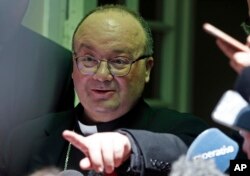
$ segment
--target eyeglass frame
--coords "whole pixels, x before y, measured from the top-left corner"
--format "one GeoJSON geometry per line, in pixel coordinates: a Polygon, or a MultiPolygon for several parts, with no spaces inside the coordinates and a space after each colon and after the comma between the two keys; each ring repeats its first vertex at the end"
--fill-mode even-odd
{"type": "MultiPolygon", "coordinates": [[[[85,74],[88,75],[92,75],[96,73],[99,68],[101,62],[103,61],[107,62],[108,67],[107,67],[109,71],[112,76],[121,77],[127,76],[131,70],[132,65],[136,62],[140,60],[145,59],[153,56],[151,55],[141,55],[143,56],[139,56],[137,59],[133,60],[132,60],[127,57],[124,58],[127,58],[129,61],[129,69],[127,73],[123,75],[115,75],[115,74],[111,72],[109,64],[109,60],[101,59],[96,59],[98,62],[96,71],[90,74],[85,74]]],[[[79,68],[77,60],[81,57],[85,57],[83,56],[76,56],[76,54],[77,53],[73,52],[73,59],[76,63],[77,68],[80,73],[84,75],[85,75],[79,68]]]]}

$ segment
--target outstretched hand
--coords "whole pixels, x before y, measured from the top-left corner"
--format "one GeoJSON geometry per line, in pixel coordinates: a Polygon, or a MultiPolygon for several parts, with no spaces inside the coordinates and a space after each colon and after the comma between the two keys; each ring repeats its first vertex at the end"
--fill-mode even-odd
{"type": "Polygon", "coordinates": [[[67,140],[78,149],[83,152],[86,157],[80,161],[80,167],[84,170],[94,170],[98,172],[112,173],[116,167],[119,167],[122,163],[128,159],[131,153],[131,145],[129,140],[127,136],[116,132],[110,132],[96,133],[89,136],[85,137],[72,131],[66,130],[63,133],[63,137],[67,140]]]}

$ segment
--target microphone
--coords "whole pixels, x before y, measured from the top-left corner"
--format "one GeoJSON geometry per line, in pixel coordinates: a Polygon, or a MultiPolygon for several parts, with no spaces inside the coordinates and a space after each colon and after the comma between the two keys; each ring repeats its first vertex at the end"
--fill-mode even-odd
{"type": "MultiPolygon", "coordinates": [[[[70,170],[65,170],[61,172],[57,175],[55,176],[85,176],[84,174],[80,173],[81,172],[75,170],[69,169],[70,170]]],[[[95,171],[91,170],[92,171],[88,171],[87,176],[103,176],[103,173],[96,173],[95,171]]]]}
{"type": "Polygon", "coordinates": [[[218,129],[214,128],[210,128],[202,132],[193,142],[190,146],[188,150],[186,155],[186,159],[188,162],[196,160],[200,160],[198,162],[201,160],[213,160],[217,168],[220,172],[225,172],[228,168],[230,164],[230,160],[234,159],[236,156],[238,152],[239,148],[238,144],[218,129]]]}
{"type": "Polygon", "coordinates": [[[187,161],[186,156],[182,155],[181,157],[172,164],[172,168],[169,176],[207,176],[205,175],[212,176],[227,176],[219,170],[217,168],[215,164],[214,160],[204,160],[200,159],[194,160],[188,160],[187,161]]]}
{"type": "Polygon", "coordinates": [[[250,131],[250,117],[249,119],[250,113],[250,107],[247,101],[237,92],[232,90],[227,90],[223,95],[215,107],[215,108],[212,113],[212,119],[216,122],[236,130],[243,129],[245,130],[250,131]]]}
{"type": "Polygon", "coordinates": [[[70,170],[65,170],[59,173],[57,176],[85,176],[83,174],[78,171],[69,169],[70,170]]]}
{"type": "Polygon", "coordinates": [[[242,70],[241,74],[237,77],[234,87],[234,92],[233,90],[229,90],[225,92],[217,104],[215,108],[212,113],[212,119],[217,122],[228,127],[232,128],[236,130],[243,129],[249,131],[250,131],[250,118],[247,118],[247,116],[250,116],[250,107],[248,103],[249,103],[250,99],[250,67],[247,67],[242,70]]]}

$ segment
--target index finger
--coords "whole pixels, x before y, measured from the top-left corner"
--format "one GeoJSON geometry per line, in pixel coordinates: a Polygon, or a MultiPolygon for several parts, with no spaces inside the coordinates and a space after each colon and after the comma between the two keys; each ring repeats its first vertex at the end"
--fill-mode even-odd
{"type": "Polygon", "coordinates": [[[86,151],[87,153],[87,148],[85,144],[85,137],[78,134],[73,131],[65,130],[62,135],[63,135],[64,138],[77,148],[81,151],[86,155],[87,154],[86,151]]]}
{"type": "Polygon", "coordinates": [[[236,49],[227,43],[220,39],[217,39],[216,42],[217,45],[226,56],[230,59],[234,60],[233,56],[237,51],[236,49]]]}

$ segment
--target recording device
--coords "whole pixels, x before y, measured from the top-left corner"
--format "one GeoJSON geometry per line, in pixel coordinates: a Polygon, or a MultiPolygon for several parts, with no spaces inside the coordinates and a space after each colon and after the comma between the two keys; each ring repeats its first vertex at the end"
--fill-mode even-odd
{"type": "Polygon", "coordinates": [[[179,159],[172,164],[172,168],[169,176],[227,176],[219,170],[217,168],[214,161],[212,160],[186,160],[186,158],[185,156],[181,156],[179,159]]]}
{"type": "Polygon", "coordinates": [[[223,95],[217,104],[215,108],[212,113],[212,119],[216,122],[236,130],[244,129],[245,130],[250,131],[250,106],[249,106],[247,101],[237,92],[232,90],[227,90],[223,95]]]}
{"type": "Polygon", "coordinates": [[[247,46],[243,44],[234,38],[222,31],[211,24],[207,23],[204,23],[203,26],[203,28],[205,31],[213,36],[222,40],[234,48],[240,51],[244,51],[249,52],[250,50],[247,46]]]}
{"type": "Polygon", "coordinates": [[[186,157],[187,163],[188,161],[201,160],[213,160],[217,168],[220,172],[225,172],[228,168],[230,164],[230,160],[231,160],[235,158],[238,152],[239,148],[238,144],[218,129],[214,128],[210,128],[202,132],[193,142],[190,146],[187,152],[186,157]]]}
{"type": "Polygon", "coordinates": [[[56,176],[85,176],[83,174],[78,171],[74,170],[65,170],[61,172],[56,176]]]}

